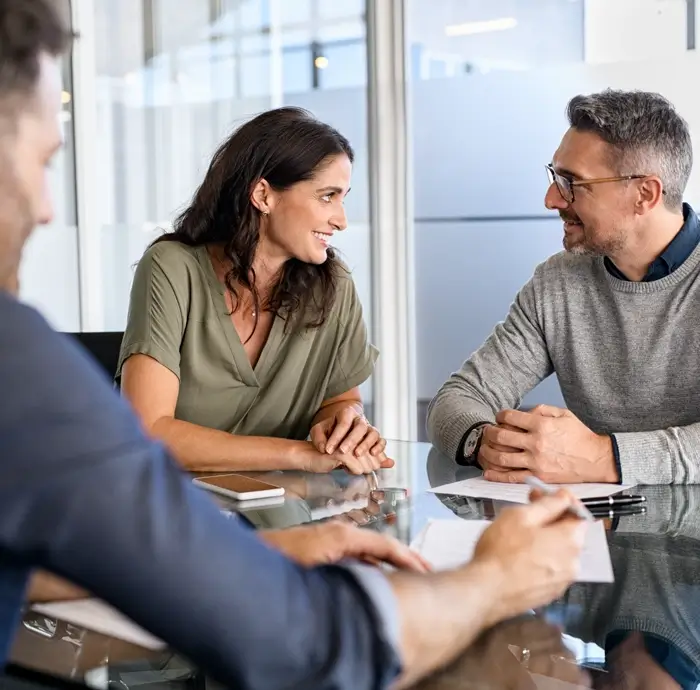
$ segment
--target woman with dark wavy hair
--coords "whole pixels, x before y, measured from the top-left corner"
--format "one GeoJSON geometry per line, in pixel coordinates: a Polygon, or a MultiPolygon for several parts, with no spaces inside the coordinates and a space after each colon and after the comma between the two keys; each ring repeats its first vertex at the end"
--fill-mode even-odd
{"type": "Polygon", "coordinates": [[[173,232],[163,235],[149,248],[137,266],[117,377],[123,392],[140,415],[146,427],[168,445],[186,469],[199,471],[292,469],[325,472],[341,465],[358,474],[394,464],[384,454],[386,442],[364,417],[359,387],[372,373],[378,352],[368,341],[361,306],[352,279],[331,246],[333,235],[348,226],[343,204],[349,189],[354,151],[343,136],[302,109],[286,107],[265,112],[240,127],[221,145],[190,205],[175,221],[173,232]]]}

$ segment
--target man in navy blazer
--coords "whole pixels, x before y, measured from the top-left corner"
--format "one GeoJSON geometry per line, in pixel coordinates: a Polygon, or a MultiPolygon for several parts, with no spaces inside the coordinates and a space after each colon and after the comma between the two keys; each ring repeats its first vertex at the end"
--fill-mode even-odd
{"type": "Polygon", "coordinates": [[[583,540],[583,525],[566,512],[574,499],[565,492],[504,513],[484,535],[469,566],[437,575],[398,572],[388,575],[360,560],[387,561],[404,569],[423,570],[421,560],[397,542],[368,531],[335,524],[258,534],[236,519],[226,519],[207,496],[193,486],[160,445],[146,437],[126,403],[113,392],[107,380],[66,337],[53,332],[38,313],[17,301],[19,263],[24,244],[35,226],[52,221],[46,170],[61,143],[59,119],[61,88],[58,59],[70,40],[51,0],[0,0],[0,459],[0,666],[4,663],[19,619],[29,576],[34,568],[46,569],[102,597],[232,688],[377,688],[410,683],[454,659],[488,625],[554,599],[574,577],[583,540]]]}

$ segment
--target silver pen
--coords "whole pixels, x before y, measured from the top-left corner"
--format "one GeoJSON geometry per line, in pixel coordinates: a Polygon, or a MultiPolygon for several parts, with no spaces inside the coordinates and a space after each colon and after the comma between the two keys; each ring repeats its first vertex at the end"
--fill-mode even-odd
{"type": "MultiPolygon", "coordinates": [[[[541,491],[546,495],[555,495],[559,489],[557,487],[547,484],[536,477],[532,476],[528,476],[524,480],[526,484],[541,491]]],[[[583,505],[579,503],[575,503],[567,509],[580,519],[587,521],[595,521],[595,518],[589,510],[583,505]]]]}

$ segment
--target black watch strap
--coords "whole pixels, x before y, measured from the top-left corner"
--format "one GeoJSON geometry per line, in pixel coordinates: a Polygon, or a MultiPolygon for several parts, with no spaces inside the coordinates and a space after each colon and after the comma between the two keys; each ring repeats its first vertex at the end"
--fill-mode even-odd
{"type": "Polygon", "coordinates": [[[485,426],[489,422],[481,421],[469,427],[461,439],[457,451],[456,459],[457,464],[464,466],[477,466],[477,459],[479,450],[481,443],[481,438],[479,441],[475,450],[469,458],[465,458],[464,453],[467,440],[470,433],[481,426],[485,426]]]}

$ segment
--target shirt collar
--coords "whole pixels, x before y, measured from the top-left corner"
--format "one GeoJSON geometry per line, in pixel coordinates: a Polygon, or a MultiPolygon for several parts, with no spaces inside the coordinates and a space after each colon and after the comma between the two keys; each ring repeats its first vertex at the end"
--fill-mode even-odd
{"type": "Polygon", "coordinates": [[[697,216],[694,211],[688,204],[683,204],[684,223],[681,229],[657,260],[659,259],[665,263],[670,273],[682,265],[694,250],[700,241],[700,224],[697,216]]]}
{"type": "MultiPolygon", "coordinates": [[[[681,266],[694,250],[700,242],[700,222],[697,215],[689,204],[683,203],[684,224],[671,242],[657,259],[652,263],[643,279],[643,282],[650,282],[667,276],[681,266]]],[[[610,259],[605,257],[605,266],[609,273],[620,280],[629,280],[615,265],[610,259]]]]}

